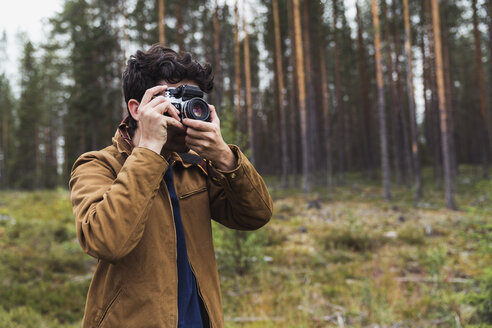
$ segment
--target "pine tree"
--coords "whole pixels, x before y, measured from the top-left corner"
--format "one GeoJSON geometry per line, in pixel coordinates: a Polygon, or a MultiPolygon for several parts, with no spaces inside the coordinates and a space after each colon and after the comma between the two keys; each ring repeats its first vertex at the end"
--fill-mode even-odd
{"type": "Polygon", "coordinates": [[[34,45],[28,40],[24,45],[20,71],[21,79],[21,89],[18,112],[19,126],[16,135],[18,141],[18,145],[16,163],[16,174],[17,180],[13,184],[22,189],[30,189],[39,188],[41,180],[40,164],[40,117],[42,113],[39,99],[42,99],[42,94],[40,80],[39,66],[35,56],[35,52],[34,45]]]}
{"type": "Polygon", "coordinates": [[[446,207],[452,209],[456,209],[453,192],[453,185],[451,169],[451,159],[449,147],[449,141],[447,113],[443,69],[442,58],[441,37],[440,26],[439,7],[438,0],[432,0],[432,11],[434,38],[436,70],[438,91],[439,103],[440,122],[442,143],[442,149],[444,169],[446,200],[446,207]]]}
{"type": "Polygon", "coordinates": [[[422,181],[419,155],[418,132],[414,95],[413,76],[413,71],[412,46],[411,42],[412,40],[410,22],[410,17],[408,5],[408,0],[403,0],[404,8],[405,39],[405,47],[406,69],[407,73],[406,78],[409,102],[410,119],[410,123],[412,143],[412,154],[415,182],[415,200],[420,201],[422,194],[422,181]]]}
{"type": "Polygon", "coordinates": [[[385,108],[384,89],[382,69],[381,50],[379,15],[377,0],[372,0],[372,7],[374,30],[375,35],[374,44],[375,49],[376,71],[377,76],[378,98],[380,133],[381,150],[382,180],[384,197],[387,201],[391,199],[390,186],[390,173],[387,138],[386,119],[385,108]]]}

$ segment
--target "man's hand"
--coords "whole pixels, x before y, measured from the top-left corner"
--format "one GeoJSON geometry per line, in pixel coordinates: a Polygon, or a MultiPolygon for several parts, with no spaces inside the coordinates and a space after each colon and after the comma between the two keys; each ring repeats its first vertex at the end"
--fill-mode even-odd
{"type": "Polygon", "coordinates": [[[167,89],[167,86],[163,85],[151,88],[146,91],[138,108],[137,116],[135,119],[139,122],[138,127],[141,133],[138,142],[135,146],[147,148],[159,154],[167,140],[168,136],[168,127],[172,126],[177,129],[184,131],[184,126],[180,123],[179,112],[172,104],[162,96],[153,97],[157,94],[163,92],[167,89]],[[165,113],[171,116],[164,116],[165,113]]]}
{"type": "Polygon", "coordinates": [[[220,121],[216,113],[215,107],[209,104],[210,112],[211,122],[207,122],[185,118],[182,123],[187,127],[185,141],[187,146],[196,152],[201,156],[213,162],[214,166],[219,169],[226,171],[234,170],[237,166],[237,160],[232,151],[222,138],[220,127],[220,121]]]}

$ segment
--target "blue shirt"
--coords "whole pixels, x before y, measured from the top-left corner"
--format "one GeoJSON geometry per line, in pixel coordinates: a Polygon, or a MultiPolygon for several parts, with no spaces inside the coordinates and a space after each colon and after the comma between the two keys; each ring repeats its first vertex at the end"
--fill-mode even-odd
{"type": "Polygon", "coordinates": [[[173,181],[172,166],[171,164],[163,177],[168,189],[172,205],[176,230],[177,250],[178,291],[178,328],[203,328],[203,322],[200,310],[200,306],[196,279],[191,269],[187,254],[184,231],[181,218],[179,204],[173,181]]]}

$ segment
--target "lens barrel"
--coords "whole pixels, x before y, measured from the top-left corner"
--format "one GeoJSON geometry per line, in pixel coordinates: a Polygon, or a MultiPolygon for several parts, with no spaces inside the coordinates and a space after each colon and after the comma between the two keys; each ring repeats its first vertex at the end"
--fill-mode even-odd
{"type": "Polygon", "coordinates": [[[183,110],[184,117],[197,120],[205,121],[209,121],[210,115],[210,110],[208,105],[202,98],[195,97],[183,103],[182,112],[183,110]]]}

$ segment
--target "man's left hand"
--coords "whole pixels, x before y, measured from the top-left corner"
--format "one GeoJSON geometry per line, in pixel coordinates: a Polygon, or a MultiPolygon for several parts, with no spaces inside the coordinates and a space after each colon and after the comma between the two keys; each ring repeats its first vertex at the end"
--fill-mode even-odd
{"type": "Polygon", "coordinates": [[[182,123],[187,127],[186,133],[185,142],[188,147],[196,152],[202,157],[212,161],[213,165],[220,170],[229,171],[235,169],[237,166],[237,160],[232,151],[222,138],[220,127],[220,121],[216,113],[215,107],[209,104],[211,121],[208,122],[185,118],[182,123]]]}

